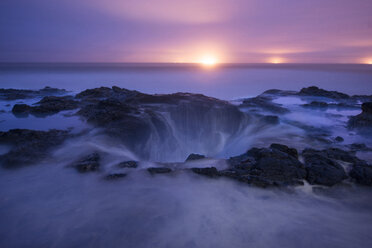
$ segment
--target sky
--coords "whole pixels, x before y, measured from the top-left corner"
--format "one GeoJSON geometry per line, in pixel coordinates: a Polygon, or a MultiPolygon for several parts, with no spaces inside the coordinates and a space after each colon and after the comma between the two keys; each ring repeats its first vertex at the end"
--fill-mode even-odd
{"type": "Polygon", "coordinates": [[[199,62],[204,59],[213,59],[222,63],[261,63],[265,62],[308,63],[372,63],[372,0],[189,0],[185,1],[177,0],[0,0],[0,62],[199,62]]]}

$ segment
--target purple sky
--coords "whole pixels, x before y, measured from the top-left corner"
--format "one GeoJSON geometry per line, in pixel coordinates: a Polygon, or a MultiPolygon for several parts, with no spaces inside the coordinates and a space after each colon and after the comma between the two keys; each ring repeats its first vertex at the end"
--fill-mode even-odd
{"type": "Polygon", "coordinates": [[[372,60],[372,0],[189,0],[185,1],[173,0],[0,0],[0,61],[8,62],[196,62],[204,56],[216,57],[220,62],[269,62],[279,58],[282,62],[315,63],[364,63],[372,60]]]}

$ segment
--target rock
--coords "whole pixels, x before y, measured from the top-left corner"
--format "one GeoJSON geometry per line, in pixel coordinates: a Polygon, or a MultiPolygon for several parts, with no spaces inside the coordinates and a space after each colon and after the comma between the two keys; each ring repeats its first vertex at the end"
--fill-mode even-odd
{"type": "Polygon", "coordinates": [[[170,168],[164,167],[151,167],[146,170],[151,174],[161,174],[173,172],[172,171],[170,168]]]}
{"type": "Polygon", "coordinates": [[[328,186],[332,186],[343,181],[343,180],[347,178],[345,171],[342,166],[333,159],[339,158],[339,153],[335,156],[327,156],[333,153],[327,153],[323,151],[319,151],[311,149],[305,149],[302,153],[303,157],[304,157],[307,174],[306,179],[310,184],[316,184],[328,186]]]}
{"type": "Polygon", "coordinates": [[[366,146],[366,144],[362,143],[353,143],[349,145],[348,144],[349,149],[354,152],[361,151],[372,151],[372,149],[366,146]]]}
{"type": "Polygon", "coordinates": [[[127,174],[123,173],[111,173],[113,174],[109,174],[105,176],[105,179],[108,180],[116,180],[121,179],[127,176],[127,174]]]}
{"type": "Polygon", "coordinates": [[[275,103],[272,102],[272,98],[264,96],[257,96],[257,97],[245,99],[241,105],[238,107],[249,108],[256,108],[261,109],[265,111],[267,111],[278,114],[282,114],[289,113],[290,111],[279,104],[275,103]]]}
{"type": "Polygon", "coordinates": [[[191,169],[194,173],[207,176],[210,177],[219,177],[219,173],[217,169],[214,167],[208,167],[204,168],[193,168],[191,169]]]}
{"type": "Polygon", "coordinates": [[[356,129],[354,128],[367,130],[369,131],[368,134],[372,134],[371,127],[372,129],[372,102],[366,102],[362,104],[362,113],[358,115],[350,117],[349,121],[348,122],[348,127],[352,129],[356,129]]]}
{"type": "Polygon", "coordinates": [[[293,148],[289,148],[288,146],[280,144],[274,143],[272,144],[271,144],[270,148],[275,149],[276,149],[287,154],[296,158],[298,158],[298,154],[297,150],[293,148]]]}
{"type": "Polygon", "coordinates": [[[297,152],[293,151],[295,150],[287,147],[283,145],[275,144],[270,149],[264,148],[259,149],[257,148],[253,148],[247,152],[247,153],[253,157],[256,161],[250,169],[250,174],[266,178],[275,181],[290,182],[294,180],[305,179],[306,173],[304,166],[295,156],[297,152]],[[285,152],[281,151],[284,150],[285,152]]]}
{"type": "Polygon", "coordinates": [[[303,183],[300,181],[306,177],[306,171],[304,166],[297,158],[298,155],[296,150],[280,144],[273,144],[268,148],[253,148],[244,154],[230,158],[228,162],[231,168],[220,172],[221,176],[229,177],[239,181],[262,187],[273,186],[277,186],[298,185],[303,183]]]}
{"type": "Polygon", "coordinates": [[[300,106],[311,108],[328,108],[328,103],[325,102],[313,101],[309,104],[304,104],[300,106]]]}
{"type": "Polygon", "coordinates": [[[86,101],[90,101],[101,100],[109,98],[114,98],[118,100],[126,100],[131,97],[135,96],[142,93],[140,93],[136,91],[132,91],[114,86],[112,88],[104,87],[97,88],[84,90],[75,96],[77,99],[81,99],[86,101]]]}
{"type": "Polygon", "coordinates": [[[319,88],[315,86],[310,86],[312,87],[302,88],[298,94],[298,95],[303,96],[312,96],[325,97],[333,99],[348,99],[351,97],[346,94],[335,91],[329,91],[322,89],[319,88]]]}
{"type": "Polygon", "coordinates": [[[358,163],[354,164],[349,174],[350,176],[351,177],[359,184],[367,186],[372,186],[372,166],[365,163],[358,163]]]}
{"type": "Polygon", "coordinates": [[[270,115],[265,115],[267,116],[262,116],[262,119],[261,117],[260,122],[264,123],[265,124],[275,125],[279,124],[279,118],[278,116],[270,115]]]}
{"type": "Polygon", "coordinates": [[[9,89],[0,89],[0,100],[9,100],[26,99],[45,96],[52,95],[60,95],[65,94],[68,92],[66,90],[53,88],[47,86],[47,87],[44,88],[39,90],[29,90],[9,89]]]}
{"type": "Polygon", "coordinates": [[[361,109],[362,107],[362,111],[364,114],[368,114],[372,115],[372,102],[366,102],[362,104],[361,109]]]}
{"type": "Polygon", "coordinates": [[[78,106],[79,102],[74,100],[73,99],[72,97],[68,96],[47,96],[37,103],[39,106],[34,107],[32,111],[30,112],[37,113],[42,113],[40,114],[47,113],[56,113],[65,110],[70,110],[78,108],[78,106]]]}
{"type": "Polygon", "coordinates": [[[336,142],[340,143],[344,141],[344,138],[340,137],[342,136],[338,136],[335,138],[335,142],[336,142]]]}
{"type": "Polygon", "coordinates": [[[203,140],[207,143],[211,143],[218,142],[221,138],[217,133],[223,133],[227,135],[234,135],[239,131],[242,124],[249,121],[248,114],[243,113],[235,106],[227,102],[197,94],[181,93],[162,95],[148,95],[136,92],[131,95],[125,93],[129,90],[113,88],[114,89],[107,88],[103,89],[99,88],[85,91],[83,94],[75,96],[81,100],[81,108],[77,113],[89,123],[97,127],[101,127],[100,131],[118,140],[139,156],[145,160],[152,156],[149,149],[144,149],[149,143],[155,140],[168,140],[159,144],[159,145],[168,150],[173,149],[180,144],[178,139],[203,140]],[[175,128],[180,137],[174,137],[175,128]],[[209,128],[213,122],[213,129],[209,128]],[[174,125],[169,123],[169,118],[174,125]]]}
{"type": "Polygon", "coordinates": [[[12,109],[12,113],[17,117],[23,118],[21,117],[27,117],[31,109],[31,107],[29,105],[25,104],[15,104],[12,109]]]}
{"type": "Polygon", "coordinates": [[[100,155],[96,152],[93,153],[73,163],[71,166],[75,168],[81,173],[98,171],[100,166],[100,155]]]}
{"type": "Polygon", "coordinates": [[[15,168],[26,165],[34,164],[38,162],[47,157],[50,151],[54,148],[62,144],[67,138],[71,136],[68,131],[58,130],[41,131],[22,129],[13,129],[6,132],[0,132],[0,144],[7,144],[12,146],[11,150],[7,153],[0,156],[0,160],[2,165],[7,168],[15,168]]]}
{"type": "Polygon", "coordinates": [[[40,116],[51,115],[60,112],[60,111],[76,109],[78,106],[78,102],[71,99],[71,97],[65,96],[61,97],[55,96],[47,96],[37,103],[35,104],[39,104],[35,106],[31,106],[24,104],[15,104],[12,110],[13,114],[17,115],[21,114],[30,113],[36,116],[40,116]]]}
{"type": "Polygon", "coordinates": [[[324,156],[331,159],[345,161],[343,162],[353,163],[362,161],[358,159],[355,155],[355,153],[342,150],[338,148],[330,148],[320,151],[317,152],[320,153],[324,156]]]}
{"type": "Polygon", "coordinates": [[[205,157],[204,155],[196,154],[191,154],[187,157],[186,162],[189,161],[204,159],[205,157]]]}
{"type": "Polygon", "coordinates": [[[138,166],[138,162],[136,161],[126,161],[122,162],[116,165],[119,167],[122,168],[137,168],[138,166]]]}

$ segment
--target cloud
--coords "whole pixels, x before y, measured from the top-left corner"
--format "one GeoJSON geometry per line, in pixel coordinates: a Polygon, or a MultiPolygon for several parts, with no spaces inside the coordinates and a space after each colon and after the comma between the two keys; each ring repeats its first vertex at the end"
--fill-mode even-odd
{"type": "Polygon", "coordinates": [[[107,1],[86,1],[88,5],[94,4],[103,10],[108,11],[112,14],[118,15],[120,17],[143,21],[167,22],[186,23],[196,24],[199,23],[213,23],[226,21],[233,15],[235,7],[232,3],[237,0],[228,1],[224,0],[150,0],[109,0],[107,1]]]}

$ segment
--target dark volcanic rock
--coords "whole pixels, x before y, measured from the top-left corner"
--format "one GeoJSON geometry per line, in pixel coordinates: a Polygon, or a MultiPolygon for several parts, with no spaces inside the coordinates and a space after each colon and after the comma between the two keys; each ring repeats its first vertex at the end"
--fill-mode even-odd
{"type": "Polygon", "coordinates": [[[279,118],[278,116],[270,115],[265,115],[267,116],[262,116],[262,119],[261,117],[260,122],[264,123],[262,124],[267,124],[274,125],[279,124],[279,118]]]}
{"type": "Polygon", "coordinates": [[[223,171],[219,175],[229,177],[239,181],[264,187],[269,186],[297,185],[302,184],[301,180],[305,178],[306,172],[304,165],[297,159],[297,151],[284,145],[278,144],[273,144],[268,148],[253,148],[246,153],[239,156],[233,157],[228,160],[229,164],[231,165],[231,169],[223,171]]]}
{"type": "Polygon", "coordinates": [[[218,142],[221,138],[215,134],[219,132],[231,135],[235,135],[240,129],[242,122],[248,122],[249,116],[230,103],[198,94],[180,93],[165,95],[148,95],[140,93],[134,93],[125,89],[115,88],[99,88],[85,91],[75,97],[81,98],[81,108],[77,113],[95,126],[102,127],[101,131],[108,135],[117,139],[145,159],[150,156],[148,149],[144,149],[150,140],[151,143],[156,139],[160,146],[166,146],[165,149],[173,149],[179,144],[177,138],[195,140],[200,140],[204,138],[205,142],[210,143],[218,142]],[[175,128],[180,137],[174,137],[175,128]],[[167,139],[167,142],[160,141],[167,139]]]}
{"type": "Polygon", "coordinates": [[[119,163],[117,166],[121,168],[137,168],[138,166],[138,162],[136,161],[126,161],[119,163]]]}
{"type": "Polygon", "coordinates": [[[0,156],[0,160],[3,166],[9,168],[14,168],[19,166],[33,164],[47,157],[48,153],[54,148],[62,144],[70,135],[67,131],[58,130],[40,131],[31,130],[23,129],[13,129],[6,132],[0,132],[0,143],[4,144],[8,144],[12,146],[11,150],[7,153],[0,156]]]}
{"type": "Polygon", "coordinates": [[[372,186],[372,166],[365,163],[358,163],[354,164],[349,174],[358,184],[369,186],[372,186]]]}
{"type": "Polygon", "coordinates": [[[313,108],[328,108],[328,103],[325,102],[313,101],[309,104],[305,104],[301,105],[304,107],[313,108]]]}
{"type": "Polygon", "coordinates": [[[256,162],[250,170],[250,174],[263,177],[274,181],[278,181],[289,182],[293,180],[304,179],[306,175],[306,172],[304,166],[295,156],[296,152],[292,149],[282,145],[280,147],[276,144],[269,149],[265,148],[257,149],[259,148],[253,148],[246,153],[254,158],[256,162]]]}
{"type": "Polygon", "coordinates": [[[372,114],[372,102],[366,102],[362,104],[362,109],[363,113],[368,114],[372,114]]]}
{"type": "Polygon", "coordinates": [[[96,152],[93,153],[73,163],[71,166],[77,169],[80,173],[89,172],[98,171],[100,166],[100,155],[96,152]]]}
{"type": "Polygon", "coordinates": [[[298,158],[298,154],[297,150],[293,148],[289,148],[288,146],[280,144],[278,144],[274,143],[270,145],[270,148],[279,150],[280,151],[286,153],[291,156],[296,157],[294,158],[298,158]]]}
{"type": "Polygon", "coordinates": [[[136,91],[132,91],[114,86],[112,88],[104,87],[96,88],[92,89],[88,89],[77,94],[76,97],[77,99],[81,99],[85,101],[92,101],[101,100],[109,98],[114,98],[118,100],[128,100],[126,99],[142,94],[136,91]]]}
{"type": "Polygon", "coordinates": [[[146,170],[151,174],[161,174],[173,172],[172,171],[170,168],[164,167],[151,167],[146,170]]]}
{"type": "Polygon", "coordinates": [[[194,173],[207,176],[210,177],[219,177],[219,173],[217,169],[214,167],[208,167],[204,168],[193,168],[191,169],[194,173]]]}
{"type": "Polygon", "coordinates": [[[44,96],[55,95],[60,95],[65,94],[68,92],[66,90],[62,89],[58,89],[49,87],[45,87],[45,88],[38,90],[29,90],[9,89],[0,89],[0,100],[9,100],[26,99],[44,96]]]}
{"type": "Polygon", "coordinates": [[[204,155],[196,154],[191,154],[187,157],[186,161],[198,160],[206,158],[205,157],[204,155]]]}
{"type": "Polygon", "coordinates": [[[302,88],[298,94],[298,95],[305,96],[312,96],[325,97],[333,99],[347,99],[351,97],[346,94],[335,91],[329,91],[322,89],[319,88],[315,86],[310,86],[312,87],[302,88]]]}
{"type": "Polygon", "coordinates": [[[279,104],[275,103],[272,102],[272,98],[261,95],[253,98],[244,99],[243,103],[239,106],[244,108],[248,107],[249,108],[254,108],[263,109],[261,110],[267,111],[278,114],[282,114],[289,113],[290,111],[279,104]]]}
{"type": "Polygon", "coordinates": [[[121,179],[127,176],[127,174],[123,173],[111,173],[113,174],[109,174],[105,176],[105,179],[108,180],[116,180],[121,179]]]}
{"type": "Polygon", "coordinates": [[[72,97],[66,96],[60,97],[62,96],[47,96],[42,99],[42,100],[38,102],[36,106],[31,106],[24,104],[15,104],[13,107],[12,111],[16,116],[22,114],[26,114],[30,113],[36,116],[41,116],[50,115],[66,110],[70,110],[78,108],[78,102],[72,99],[72,97]]]}
{"type": "MultiPolygon", "coordinates": [[[[371,131],[372,125],[372,102],[367,102],[362,104],[362,113],[358,115],[349,118],[348,127],[350,128],[367,129],[370,131],[371,131]]],[[[372,132],[368,132],[371,134],[372,134],[372,132]]]]}
{"type": "Polygon", "coordinates": [[[28,116],[31,109],[31,106],[30,106],[26,104],[15,104],[12,109],[12,113],[17,117],[23,118],[21,117],[26,117],[28,116]]]}
{"type": "Polygon", "coordinates": [[[367,145],[363,143],[353,143],[349,145],[348,144],[349,149],[354,152],[361,151],[372,151],[372,148],[367,147],[367,145]]]}
{"type": "Polygon", "coordinates": [[[305,149],[302,153],[303,157],[304,157],[307,174],[306,179],[310,184],[317,184],[321,185],[332,186],[343,181],[343,180],[347,178],[345,171],[341,165],[334,160],[343,156],[345,154],[340,154],[337,152],[331,152],[327,153],[326,151],[319,151],[311,149],[305,149]]]}

